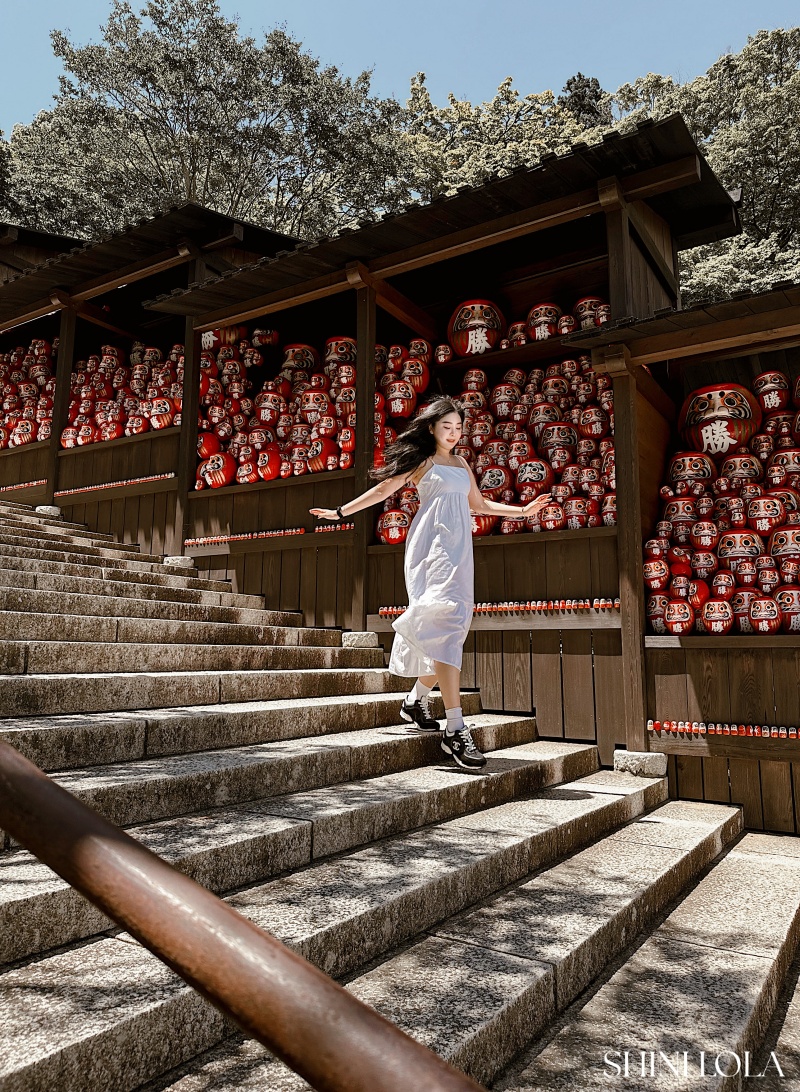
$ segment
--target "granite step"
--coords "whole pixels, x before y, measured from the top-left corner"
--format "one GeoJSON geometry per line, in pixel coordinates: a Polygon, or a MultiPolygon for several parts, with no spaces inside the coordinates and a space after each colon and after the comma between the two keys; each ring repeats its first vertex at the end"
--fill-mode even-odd
{"type": "Polygon", "coordinates": [[[111,645],[86,642],[38,642],[6,641],[0,647],[0,670],[3,675],[79,674],[87,671],[109,673],[149,673],[170,671],[195,672],[269,670],[350,667],[384,667],[384,652],[382,648],[355,648],[276,645],[209,645],[137,643],[118,643],[111,645]]]}
{"type": "MultiPolygon", "coordinates": [[[[0,676],[0,717],[96,712],[112,712],[246,701],[276,699],[288,693],[296,697],[323,698],[335,695],[406,690],[408,681],[390,675],[382,666],[370,666],[376,651],[382,660],[381,649],[346,649],[326,648],[319,651],[327,656],[344,652],[361,653],[360,667],[277,668],[273,670],[186,671],[53,674],[0,676]]],[[[301,650],[276,647],[275,653],[286,653],[290,664],[292,654],[301,650]]]]}
{"type": "MultiPolygon", "coordinates": [[[[198,753],[208,748],[234,747],[373,729],[372,746],[359,749],[362,760],[357,776],[368,776],[379,760],[385,773],[389,771],[386,744],[391,744],[392,770],[404,768],[418,763],[439,761],[438,739],[391,727],[397,723],[401,693],[395,692],[328,696],[324,702],[311,702],[303,698],[282,699],[126,712],[8,718],[0,720],[0,739],[11,744],[42,769],[49,771],[109,764],[165,755],[198,753]]],[[[481,711],[480,694],[462,691],[462,707],[471,724],[481,711]]],[[[478,737],[494,750],[498,745],[489,727],[482,726],[478,737]]],[[[444,707],[439,695],[432,695],[431,710],[436,717],[444,719],[444,707]]]]}
{"type": "MultiPolygon", "coordinates": [[[[483,1084],[489,1084],[517,1053],[546,1027],[638,934],[644,932],[667,905],[741,832],[741,810],[730,806],[669,802],[525,881],[446,921],[425,937],[348,982],[348,989],[408,1033],[483,1084]]],[[[304,1092],[310,1087],[258,1044],[238,1036],[159,1085],[174,1092],[196,1092],[210,1088],[223,1092],[243,1087],[279,1089],[283,1092],[304,1092]],[[238,1083],[246,1059],[247,1084],[238,1083]]],[[[573,1070],[571,1088],[583,1087],[573,1070]]]]}
{"type": "Polygon", "coordinates": [[[174,620],[159,618],[124,618],[24,613],[17,611],[0,611],[0,640],[62,641],[144,643],[215,644],[290,645],[341,646],[342,634],[339,629],[300,628],[298,615],[292,615],[294,622],[289,625],[259,625],[210,621],[174,620]]]}
{"type": "Polygon", "coordinates": [[[34,591],[43,591],[96,596],[143,599],[155,602],[174,602],[204,605],[260,609],[264,602],[263,596],[233,593],[229,589],[223,592],[188,588],[181,586],[163,585],[106,578],[102,579],[67,575],[63,573],[23,572],[13,569],[4,569],[0,560],[0,587],[9,587],[34,591]]]}
{"type": "Polygon", "coordinates": [[[23,523],[8,522],[4,524],[0,521],[0,535],[4,538],[8,536],[31,542],[41,542],[45,544],[51,544],[56,547],[61,546],[81,545],[98,547],[111,552],[138,553],[139,549],[138,544],[121,543],[113,536],[101,534],[96,535],[88,530],[83,532],[54,529],[23,523]]]}
{"type": "Polygon", "coordinates": [[[289,626],[302,624],[301,616],[296,612],[267,610],[248,607],[221,606],[170,600],[140,599],[133,596],[91,595],[78,592],[62,592],[13,588],[0,586],[0,611],[31,612],[66,616],[81,615],[120,618],[149,618],[182,621],[232,622],[247,624],[289,626]]]}
{"type": "MultiPolygon", "coordinates": [[[[454,765],[443,761],[432,767],[408,769],[336,785],[197,812],[190,815],[133,826],[127,833],[216,893],[235,890],[373,841],[502,803],[515,796],[561,782],[567,776],[585,775],[598,769],[595,747],[554,743],[511,743],[527,725],[520,718],[482,717],[482,725],[494,746],[486,748],[492,759],[483,772],[466,779],[454,765]]],[[[108,930],[113,924],[45,866],[23,850],[0,852],[0,964],[14,961],[108,930]]]]}
{"type": "MultiPolygon", "coordinates": [[[[43,548],[41,544],[34,547],[25,542],[15,544],[3,542],[0,537],[0,561],[4,562],[6,558],[23,558],[34,561],[47,561],[62,565],[72,564],[99,567],[112,567],[130,572],[163,574],[174,572],[169,568],[164,566],[163,559],[155,558],[151,561],[144,560],[137,554],[123,559],[116,555],[110,557],[104,554],[98,549],[88,547],[79,551],[51,549],[43,548]]],[[[196,575],[199,571],[195,568],[179,570],[186,575],[196,575]]]]}
{"type": "MultiPolygon", "coordinates": [[[[578,779],[566,786],[542,790],[528,798],[392,837],[232,895],[225,901],[329,973],[341,977],[560,857],[573,851],[665,800],[667,782],[604,771],[578,779]],[[508,825],[492,817],[510,808],[517,809],[508,825]]],[[[128,1092],[219,1043],[232,1029],[213,1008],[147,951],[123,933],[31,960],[0,975],[0,1021],[14,1049],[13,1058],[0,1059],[0,1084],[17,1092],[38,1092],[42,1088],[69,1088],[71,1092],[128,1092]]]]}
{"type": "Polygon", "coordinates": [[[112,559],[116,561],[146,562],[163,567],[163,556],[146,554],[140,552],[137,544],[125,543],[105,543],[97,546],[90,542],[76,539],[62,541],[53,538],[23,535],[2,530],[0,534],[0,547],[12,547],[17,550],[36,549],[44,549],[50,552],[69,554],[87,554],[112,559]]]}
{"type": "MultiPolygon", "coordinates": [[[[582,1090],[602,1089],[624,1076],[624,1049],[629,1048],[630,1079],[657,1091],[681,1087],[729,1092],[742,1086],[737,1064],[744,1068],[746,1051],[752,1056],[770,1022],[778,994],[800,940],[800,860],[794,839],[771,835],[747,834],[712,868],[626,961],[582,1004],[578,1003],[554,1038],[539,1044],[496,1086],[508,1092],[556,1092],[579,1071],[582,1090]],[[650,1072],[650,1051],[654,1052],[653,1076],[650,1072]]],[[[783,1087],[796,1087],[796,1079],[783,1087]]]]}
{"type": "Polygon", "coordinates": [[[103,563],[104,559],[92,559],[91,563],[73,563],[29,558],[26,553],[0,555],[0,570],[15,570],[26,573],[43,573],[93,579],[113,580],[167,587],[190,588],[208,591],[231,592],[231,582],[227,580],[214,580],[184,575],[184,570],[172,570],[162,567],[162,572],[144,571],[123,568],[103,563]]]}
{"type": "Polygon", "coordinates": [[[12,513],[0,511],[0,526],[14,527],[12,526],[39,528],[50,531],[72,533],[82,536],[90,537],[110,541],[117,541],[116,536],[106,533],[91,531],[86,524],[68,521],[53,517],[40,516],[33,513],[12,513]]]}

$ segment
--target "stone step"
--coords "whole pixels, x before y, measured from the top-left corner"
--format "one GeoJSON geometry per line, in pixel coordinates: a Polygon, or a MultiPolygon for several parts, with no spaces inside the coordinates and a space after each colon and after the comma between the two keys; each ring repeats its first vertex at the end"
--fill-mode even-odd
{"type": "MultiPolygon", "coordinates": [[[[699,882],[659,926],[570,1018],[556,1035],[520,1063],[498,1086],[511,1092],[555,1092],[579,1072],[582,1090],[606,1088],[616,1080],[658,1090],[695,1087],[709,1090],[740,1089],[742,1080],[733,1070],[745,1064],[745,1052],[754,1052],[770,1021],[776,998],[798,945],[800,934],[800,859],[793,837],[747,834],[699,882]],[[624,1049],[629,1049],[629,1080],[624,1080],[624,1049]],[[653,1077],[650,1073],[650,1051],[654,1052],[653,1077]],[[678,1074],[667,1065],[679,1066],[678,1074]]],[[[796,1079],[779,1087],[796,1087],[796,1079]]]]}
{"type": "Polygon", "coordinates": [[[34,506],[20,503],[9,500],[3,499],[0,502],[0,511],[18,512],[32,514],[34,513],[34,506]]]}
{"type": "Polygon", "coordinates": [[[65,529],[51,529],[26,523],[12,522],[4,524],[0,520],[0,537],[10,536],[25,541],[69,547],[73,545],[100,547],[111,552],[139,553],[139,545],[131,543],[123,544],[111,535],[94,535],[91,531],[79,532],[71,532],[65,529]]]}
{"type": "MultiPolygon", "coordinates": [[[[530,879],[445,922],[421,940],[348,983],[348,989],[407,1033],[486,1085],[588,985],[742,830],[741,810],[730,806],[669,802],[530,879]]],[[[218,1092],[236,1089],[237,1062],[247,1056],[250,1086],[300,1092],[310,1087],[258,1045],[238,1037],[161,1086],[175,1092],[205,1088],[212,1075],[218,1092]]],[[[573,1087],[582,1087],[572,1070],[573,1087]]]]}
{"type": "MultiPolygon", "coordinates": [[[[15,717],[0,720],[0,740],[8,742],[41,768],[50,771],[109,764],[166,755],[196,753],[208,748],[238,747],[284,740],[374,730],[372,747],[361,747],[357,777],[371,776],[380,761],[384,772],[388,772],[387,734],[377,730],[389,728],[393,771],[427,761],[439,761],[438,739],[411,733],[405,728],[390,728],[397,723],[401,693],[384,693],[329,696],[321,703],[301,698],[114,713],[81,714],[70,716],[15,717]]],[[[462,692],[462,707],[470,722],[482,711],[478,692],[462,692]]],[[[431,709],[436,717],[444,718],[442,698],[432,695],[431,709]]],[[[488,727],[482,727],[481,738],[489,745],[498,746],[488,727]]]]}
{"type": "Polygon", "coordinates": [[[302,623],[301,617],[297,612],[267,610],[243,607],[222,606],[136,598],[132,596],[91,595],[75,592],[61,592],[12,588],[0,586],[0,611],[29,612],[66,616],[77,615],[119,618],[142,618],[167,619],[178,621],[230,622],[257,625],[295,626],[302,623]]]}
{"type": "Polygon", "coordinates": [[[58,535],[67,534],[83,539],[96,539],[105,542],[118,542],[116,536],[106,533],[91,531],[86,524],[80,524],[42,516],[5,513],[0,513],[0,528],[10,529],[10,533],[18,533],[15,528],[19,529],[19,533],[23,533],[27,530],[50,532],[58,535]]]}
{"type": "MultiPolygon", "coordinates": [[[[172,574],[172,570],[164,566],[162,559],[157,558],[152,561],[143,560],[138,556],[132,555],[128,558],[121,558],[117,555],[112,556],[104,555],[100,549],[87,548],[78,552],[71,550],[46,549],[39,545],[34,548],[25,542],[17,544],[3,542],[0,535],[0,560],[4,562],[8,557],[39,561],[47,561],[62,565],[76,564],[85,566],[110,567],[130,572],[162,574],[167,573],[172,574]]],[[[194,568],[189,570],[181,570],[181,574],[196,575],[198,570],[194,568]]]]}
{"type": "Polygon", "coordinates": [[[0,669],[3,675],[79,674],[91,667],[92,673],[195,672],[272,670],[347,667],[384,667],[383,648],[355,648],[276,645],[210,645],[133,643],[101,644],[86,642],[38,642],[8,641],[0,645],[0,669]]]}
{"type": "Polygon", "coordinates": [[[174,620],[155,618],[124,618],[26,613],[15,611],[0,611],[0,640],[62,641],[144,643],[215,644],[290,645],[341,646],[342,634],[339,629],[301,628],[296,615],[292,625],[253,625],[210,621],[174,620]]]}
{"type": "Polygon", "coordinates": [[[88,596],[142,599],[158,603],[167,602],[187,603],[211,606],[227,606],[257,610],[263,607],[264,600],[262,595],[245,595],[233,593],[229,590],[222,592],[122,580],[90,578],[62,574],[24,572],[3,568],[0,561],[0,587],[9,587],[34,591],[42,591],[84,595],[88,596]]]}
{"type": "Polygon", "coordinates": [[[176,588],[187,588],[231,593],[231,582],[224,580],[211,580],[182,575],[161,566],[161,572],[133,570],[105,564],[105,559],[92,559],[83,564],[30,558],[22,555],[0,554],[0,569],[31,573],[45,573],[57,575],[129,582],[176,588]]]}
{"type": "MultiPolygon", "coordinates": [[[[595,747],[557,743],[509,744],[527,724],[519,718],[483,716],[482,729],[492,745],[486,747],[492,758],[483,772],[465,779],[454,765],[443,762],[432,768],[414,768],[348,783],[234,805],[131,827],[128,833],[205,886],[219,893],[238,889],[369,842],[505,802],[515,796],[595,771],[598,764],[595,747]]],[[[113,924],[25,850],[13,850],[0,854],[0,963],[7,963],[102,932],[113,924]]]]}
{"type": "Polygon", "coordinates": [[[34,550],[43,548],[50,552],[70,554],[85,554],[112,559],[116,562],[120,561],[145,562],[163,567],[163,557],[140,553],[136,544],[107,543],[100,545],[93,545],[89,541],[67,540],[61,541],[50,537],[27,536],[1,530],[0,535],[0,547],[13,547],[18,551],[34,550]]]}
{"type": "MultiPolygon", "coordinates": [[[[146,673],[96,673],[0,676],[0,718],[90,712],[113,712],[247,701],[276,699],[287,693],[306,698],[325,698],[335,695],[407,690],[407,682],[391,675],[382,667],[368,665],[377,649],[346,650],[327,648],[320,652],[330,656],[347,651],[361,654],[360,667],[336,668],[330,667],[242,671],[171,671],[146,673]]],[[[299,651],[278,648],[277,652],[299,651]]]]}
{"type": "MultiPolygon", "coordinates": [[[[228,897],[229,904],[334,976],[346,975],[385,952],[388,946],[407,941],[566,853],[570,853],[666,799],[666,781],[604,771],[572,782],[565,801],[565,787],[543,790],[530,798],[393,837],[228,897]],[[517,809],[508,825],[494,819],[494,813],[517,809]]],[[[0,1082],[16,1092],[38,1092],[43,1088],[69,1088],[71,1092],[128,1092],[218,1043],[231,1029],[217,1012],[146,950],[122,934],[35,959],[0,976],[0,1020],[15,1055],[0,1060],[0,1082]]]]}

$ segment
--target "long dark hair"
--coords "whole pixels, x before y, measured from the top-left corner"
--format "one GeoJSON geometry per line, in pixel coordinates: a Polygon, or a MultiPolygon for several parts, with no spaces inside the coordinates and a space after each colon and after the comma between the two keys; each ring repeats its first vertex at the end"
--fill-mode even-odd
{"type": "Polygon", "coordinates": [[[460,404],[447,396],[439,397],[428,403],[395,442],[389,445],[385,452],[385,464],[370,471],[372,477],[381,481],[397,475],[410,474],[436,452],[436,441],[430,429],[443,417],[454,412],[458,414],[463,424],[465,417],[464,411],[460,404]]]}

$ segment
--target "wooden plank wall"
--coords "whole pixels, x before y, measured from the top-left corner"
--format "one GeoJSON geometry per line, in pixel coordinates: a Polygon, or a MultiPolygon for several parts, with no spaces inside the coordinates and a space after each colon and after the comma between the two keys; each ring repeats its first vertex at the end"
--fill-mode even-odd
{"type": "MultiPolygon", "coordinates": [[[[42,442],[0,452],[0,490],[5,486],[31,481],[36,481],[47,478],[48,456],[48,442],[42,442]]],[[[44,486],[28,490],[14,490],[7,492],[0,492],[0,498],[19,503],[39,503],[39,494],[44,494],[44,486]]]]}
{"type": "MultiPolygon", "coordinates": [[[[758,648],[757,637],[752,644],[718,649],[703,647],[653,648],[647,649],[648,715],[653,719],[692,720],[743,724],[800,725],[800,647],[758,648]]],[[[669,754],[670,792],[678,798],[742,803],[746,826],[756,829],[800,833],[800,744],[796,744],[797,762],[783,756],[779,759],[691,754],[691,744],[686,744],[687,753],[669,754]]],[[[767,757],[771,741],[765,741],[759,746],[767,757]]]]}
{"type": "MultiPolygon", "coordinates": [[[[650,262],[634,237],[632,237],[630,246],[631,284],[633,296],[634,314],[638,317],[646,317],[652,315],[659,308],[674,306],[674,300],[654,271],[650,262]]],[[[644,202],[633,202],[655,245],[662,255],[667,265],[674,273],[673,262],[672,236],[665,221],[644,202]]]]}
{"type": "MultiPolygon", "coordinates": [[[[622,690],[620,632],[612,630],[504,630],[471,632],[466,644],[462,672],[462,686],[480,688],[484,709],[526,713],[535,710],[541,737],[597,742],[603,764],[612,764],[614,746],[625,742],[625,727],[621,720],[622,690]]],[[[616,537],[577,532],[571,541],[569,532],[552,539],[543,534],[540,541],[515,542],[513,536],[499,540],[477,540],[475,551],[475,602],[527,601],[531,599],[617,597],[618,589],[616,537]]],[[[406,605],[402,550],[381,546],[368,551],[367,613],[376,613],[381,606],[406,605]]],[[[387,652],[391,648],[392,634],[378,634],[387,652]]]]}
{"type": "MultiPolygon", "coordinates": [[[[163,554],[173,548],[171,536],[175,512],[175,490],[152,492],[144,482],[138,495],[115,496],[114,489],[98,492],[97,499],[87,499],[85,494],[73,504],[68,496],[56,496],[53,501],[62,509],[65,519],[85,523],[93,530],[114,535],[124,542],[138,543],[144,553],[163,554]]],[[[83,486],[120,481],[176,471],[179,439],[179,429],[170,429],[160,433],[149,433],[141,437],[120,439],[59,453],[59,489],[77,489],[83,486]]]]}
{"type": "Polygon", "coordinates": [[[311,507],[337,507],[353,497],[354,471],[342,476],[310,475],[301,482],[296,479],[255,487],[190,494],[188,537],[204,537],[292,527],[305,527],[307,535],[302,548],[269,548],[230,556],[196,557],[197,567],[211,579],[231,579],[233,590],[248,594],[264,594],[267,609],[303,611],[306,625],[352,627],[352,589],[355,558],[352,544],[337,544],[338,531],[326,535],[312,533],[316,522],[308,513],[311,507]]]}

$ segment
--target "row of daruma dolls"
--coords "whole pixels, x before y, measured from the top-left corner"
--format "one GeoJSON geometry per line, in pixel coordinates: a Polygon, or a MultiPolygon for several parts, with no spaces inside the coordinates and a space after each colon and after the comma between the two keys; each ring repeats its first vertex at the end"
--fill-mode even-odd
{"type": "Polygon", "coordinates": [[[645,543],[644,579],[647,592],[647,615],[651,632],[679,636],[694,633],[713,635],[800,633],[800,379],[792,387],[785,373],[771,371],[755,376],[750,388],[727,382],[693,391],[684,402],[677,424],[684,448],[669,459],[667,481],[660,491],[663,505],[655,536],[645,543]]]}
{"type": "MultiPolygon", "coordinates": [[[[353,467],[356,441],[356,340],[346,337],[328,338],[322,359],[314,346],[300,343],[286,345],[280,370],[274,378],[265,380],[255,398],[248,398],[244,363],[227,347],[221,347],[215,359],[212,351],[202,353],[200,400],[201,406],[196,489],[251,483],[353,467]]],[[[431,344],[418,338],[409,346],[374,346],[375,369],[379,387],[375,396],[375,461],[380,463],[386,442],[392,441],[430,383],[431,344]],[[394,420],[387,424],[387,413],[394,420]]]]}
{"type": "MultiPolygon", "coordinates": [[[[457,399],[466,411],[462,440],[453,450],[471,465],[483,495],[503,503],[524,505],[541,494],[551,493],[551,500],[537,515],[521,520],[483,515],[472,515],[473,534],[477,536],[612,526],[616,525],[616,497],[613,393],[608,375],[595,375],[587,355],[534,368],[528,373],[513,367],[491,388],[485,370],[469,368],[462,378],[463,389],[457,399]]],[[[403,543],[420,502],[415,488],[408,486],[386,501],[376,526],[377,537],[384,545],[403,543]]]]}
{"type": "Polygon", "coordinates": [[[9,352],[0,354],[0,450],[22,446],[41,440],[48,440],[51,435],[55,385],[53,356],[57,353],[58,339],[51,343],[41,339],[34,339],[28,347],[17,347],[9,352]]]}

